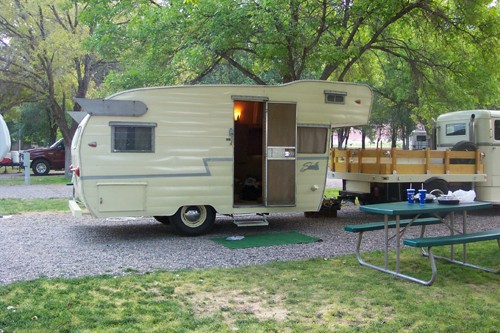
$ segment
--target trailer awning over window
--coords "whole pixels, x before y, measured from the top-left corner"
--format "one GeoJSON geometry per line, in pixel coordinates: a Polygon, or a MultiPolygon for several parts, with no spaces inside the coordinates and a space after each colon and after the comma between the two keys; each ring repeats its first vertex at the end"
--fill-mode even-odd
{"type": "Polygon", "coordinates": [[[93,99],[75,98],[75,101],[89,114],[99,116],[127,116],[136,117],[144,115],[148,109],[145,103],[141,101],[127,100],[117,100],[97,99],[93,99]]]}

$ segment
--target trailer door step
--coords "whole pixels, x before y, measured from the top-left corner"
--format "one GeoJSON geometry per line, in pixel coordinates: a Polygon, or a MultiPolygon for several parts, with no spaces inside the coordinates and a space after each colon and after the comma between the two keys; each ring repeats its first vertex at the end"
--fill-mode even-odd
{"type": "Polygon", "coordinates": [[[262,226],[268,226],[269,224],[264,214],[257,214],[257,217],[253,214],[241,214],[237,216],[233,215],[233,223],[237,225],[239,227],[262,226]]]}

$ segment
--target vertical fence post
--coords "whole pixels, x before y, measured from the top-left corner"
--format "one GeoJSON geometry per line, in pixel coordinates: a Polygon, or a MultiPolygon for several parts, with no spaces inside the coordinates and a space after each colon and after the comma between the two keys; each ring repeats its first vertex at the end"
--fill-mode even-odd
{"type": "Polygon", "coordinates": [[[29,152],[25,152],[23,153],[24,169],[25,181],[25,185],[30,185],[30,167],[31,163],[30,158],[30,154],[29,152]]]}

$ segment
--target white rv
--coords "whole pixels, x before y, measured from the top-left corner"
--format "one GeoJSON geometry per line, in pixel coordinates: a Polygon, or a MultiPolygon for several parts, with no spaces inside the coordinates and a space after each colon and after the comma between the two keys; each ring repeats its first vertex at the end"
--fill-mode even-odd
{"type": "Polygon", "coordinates": [[[230,215],[253,213],[263,215],[276,212],[299,212],[318,211],[322,203],[329,158],[329,140],[332,128],[367,124],[372,104],[372,91],[368,86],[348,83],[321,81],[298,81],[278,86],[181,86],[137,89],[119,93],[103,100],[76,100],[88,114],[80,124],[72,143],[73,182],[76,200],[69,202],[74,215],[80,214],[78,201],[86,206],[91,214],[98,217],[125,216],[153,216],[160,222],[172,224],[180,233],[194,235],[207,232],[214,221],[216,213],[230,215]]]}
{"type": "Polygon", "coordinates": [[[4,120],[2,115],[0,115],[0,161],[3,159],[6,154],[10,151],[11,145],[10,134],[7,126],[4,120]]]}
{"type": "Polygon", "coordinates": [[[409,149],[412,150],[420,150],[428,148],[428,138],[427,134],[425,130],[414,130],[410,133],[409,140],[409,149]]]}

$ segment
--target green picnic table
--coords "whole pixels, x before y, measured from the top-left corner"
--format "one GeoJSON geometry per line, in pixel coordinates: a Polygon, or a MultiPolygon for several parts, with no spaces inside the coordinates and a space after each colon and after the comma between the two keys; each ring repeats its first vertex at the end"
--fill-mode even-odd
{"type": "Polygon", "coordinates": [[[451,245],[450,258],[437,257],[456,263],[496,273],[500,271],[470,264],[466,262],[466,243],[496,239],[500,248],[500,229],[496,229],[477,233],[467,233],[467,211],[479,210],[492,207],[492,203],[482,202],[461,203],[452,205],[436,203],[438,202],[421,204],[417,203],[404,202],[385,203],[360,206],[361,211],[384,216],[383,222],[376,222],[347,226],[343,229],[347,231],[358,233],[358,242],[356,250],[357,258],[361,265],[372,268],[425,285],[430,285],[436,280],[437,272],[432,247],[434,246],[451,245]],[[421,238],[405,239],[404,244],[408,246],[421,247],[423,255],[428,256],[431,262],[432,275],[430,280],[423,280],[400,272],[400,254],[401,240],[406,228],[413,226],[422,226],[421,238]],[[363,233],[384,229],[384,266],[378,266],[364,261],[361,257],[361,245],[363,233]],[[424,237],[425,226],[439,223],[445,223],[450,231],[450,236],[432,237],[424,237]],[[395,270],[389,269],[389,243],[392,238],[396,240],[396,251],[395,270]],[[463,259],[459,261],[454,259],[453,244],[463,244],[463,259]],[[455,213],[461,213],[463,222],[461,232],[454,229],[455,213]],[[389,238],[389,229],[395,229],[395,236],[389,238]],[[449,223],[445,222],[442,217],[446,215],[449,223]],[[401,216],[408,216],[411,218],[401,219],[401,216]],[[427,252],[422,248],[427,247],[427,252]]]}

